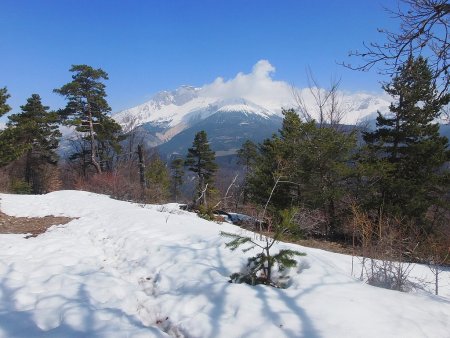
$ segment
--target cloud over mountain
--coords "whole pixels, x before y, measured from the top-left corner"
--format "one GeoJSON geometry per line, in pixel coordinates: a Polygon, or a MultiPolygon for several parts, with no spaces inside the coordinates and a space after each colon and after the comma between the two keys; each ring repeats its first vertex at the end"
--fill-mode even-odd
{"type": "MultiPolygon", "coordinates": [[[[195,122],[206,118],[220,111],[236,111],[239,106],[241,111],[251,112],[262,115],[281,115],[282,108],[298,108],[298,103],[295,97],[301,97],[309,113],[313,118],[318,119],[318,110],[317,97],[319,92],[322,98],[326,96],[326,89],[296,88],[284,81],[274,80],[275,67],[267,60],[259,60],[249,73],[240,72],[234,77],[228,80],[218,76],[213,82],[200,87],[184,86],[168,91],[162,91],[154,95],[151,100],[140,105],[117,113],[113,116],[120,123],[125,124],[131,117],[137,126],[148,123],[164,124],[168,127],[183,126],[176,128],[178,132],[195,122]]],[[[375,114],[378,110],[386,111],[390,101],[384,95],[359,92],[348,92],[340,91],[336,97],[340,106],[345,113],[341,122],[349,124],[356,123],[367,116],[375,114]]],[[[328,110],[331,99],[327,101],[322,108],[328,110]]]]}
{"type": "MultiPolygon", "coordinates": [[[[280,112],[282,108],[296,108],[298,104],[295,99],[295,95],[301,96],[312,116],[317,118],[317,108],[316,99],[309,88],[296,88],[286,82],[274,80],[273,75],[276,69],[268,60],[260,60],[253,67],[251,73],[245,73],[239,72],[233,79],[225,80],[221,77],[216,78],[212,83],[202,86],[198,92],[199,96],[211,98],[234,98],[239,97],[255,103],[270,110],[280,112]]],[[[382,94],[370,94],[362,92],[348,92],[340,91],[338,94],[341,109],[346,112],[343,123],[356,123],[369,115],[373,115],[377,110],[386,111],[389,104],[389,98],[382,94]]],[[[320,89],[314,88],[313,90],[321,92],[322,97],[325,97],[325,93],[326,89],[320,89]]]]}
{"type": "Polygon", "coordinates": [[[271,65],[268,60],[259,60],[253,67],[251,72],[247,74],[240,72],[233,79],[225,80],[221,77],[216,78],[211,84],[207,84],[202,87],[200,91],[200,95],[208,97],[212,97],[233,98],[240,97],[258,104],[272,110],[280,110],[282,106],[287,107],[294,106],[295,102],[292,93],[291,87],[287,82],[273,80],[272,75],[275,71],[275,67],[271,65]]]}

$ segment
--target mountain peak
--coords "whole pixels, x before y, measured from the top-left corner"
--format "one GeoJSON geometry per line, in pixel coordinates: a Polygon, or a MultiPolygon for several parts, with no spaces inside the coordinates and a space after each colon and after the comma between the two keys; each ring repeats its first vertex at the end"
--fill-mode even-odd
{"type": "Polygon", "coordinates": [[[262,116],[266,118],[271,115],[279,115],[275,112],[271,111],[256,104],[248,100],[241,98],[231,98],[220,101],[219,107],[216,112],[240,112],[246,114],[254,114],[262,116]]]}
{"type": "Polygon", "coordinates": [[[161,108],[162,106],[166,106],[172,104],[177,105],[175,106],[180,106],[195,98],[197,98],[199,89],[192,86],[183,85],[175,90],[171,91],[161,91],[157,93],[152,97],[151,102],[157,107],[161,108]]]}

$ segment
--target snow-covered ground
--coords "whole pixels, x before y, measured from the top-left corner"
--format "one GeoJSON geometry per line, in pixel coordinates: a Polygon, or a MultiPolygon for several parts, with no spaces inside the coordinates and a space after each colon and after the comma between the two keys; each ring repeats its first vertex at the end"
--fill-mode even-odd
{"type": "MultiPolygon", "coordinates": [[[[407,294],[369,286],[351,276],[351,257],[282,243],[277,247],[289,247],[307,253],[307,257],[299,257],[299,267],[292,271],[292,285],[287,289],[228,283],[230,273],[239,271],[251,252],[231,251],[224,247],[225,239],[219,236],[219,231],[238,232],[242,230],[232,225],[207,222],[190,213],[178,210],[176,205],[146,206],[113,200],[105,196],[79,191],[62,191],[40,196],[1,195],[0,209],[9,215],[22,216],[60,215],[78,218],[63,226],[56,226],[38,237],[25,239],[23,235],[0,235],[0,337],[150,337],[272,337],[450,337],[450,272],[441,275],[441,296],[437,297],[422,291],[407,294]]],[[[412,274],[423,279],[433,279],[427,267],[416,266],[412,274]]]]}

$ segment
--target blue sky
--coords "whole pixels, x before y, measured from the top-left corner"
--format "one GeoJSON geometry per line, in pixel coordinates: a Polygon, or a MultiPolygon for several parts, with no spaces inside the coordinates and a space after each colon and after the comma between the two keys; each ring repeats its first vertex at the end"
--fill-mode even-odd
{"type": "Polygon", "coordinates": [[[335,63],[339,61],[352,61],[347,56],[349,50],[361,48],[363,41],[373,41],[381,38],[376,28],[395,28],[397,24],[384,10],[383,6],[395,6],[395,2],[386,0],[271,0],[98,0],[2,0],[0,15],[0,87],[7,86],[11,96],[9,102],[16,112],[32,93],[40,93],[44,103],[54,108],[62,107],[65,101],[51,91],[70,81],[69,67],[73,64],[86,64],[104,69],[109,75],[107,86],[108,100],[114,112],[145,102],[157,91],[176,88],[184,84],[200,86],[213,82],[219,76],[226,80],[234,78],[238,72],[249,73],[259,60],[267,60],[277,70],[270,75],[275,80],[284,81],[299,87],[307,86],[306,68],[310,67],[319,81],[325,85],[332,76],[342,78],[342,88],[351,91],[369,91],[380,92],[380,76],[374,71],[363,73],[346,69],[335,63]]]}

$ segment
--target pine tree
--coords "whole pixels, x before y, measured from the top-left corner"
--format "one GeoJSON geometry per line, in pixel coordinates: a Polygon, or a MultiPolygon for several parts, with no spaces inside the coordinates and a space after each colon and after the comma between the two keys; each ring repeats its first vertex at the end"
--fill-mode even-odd
{"type": "Polygon", "coordinates": [[[0,88],[0,117],[7,113],[11,110],[11,107],[6,103],[7,99],[11,96],[7,93],[7,89],[5,86],[4,88],[0,88]]]}
{"type": "Polygon", "coordinates": [[[184,160],[181,158],[176,158],[171,162],[170,166],[171,172],[171,181],[173,196],[175,202],[178,202],[178,200],[180,189],[183,183],[184,169],[184,160]]]}
{"type": "Polygon", "coordinates": [[[124,140],[126,137],[122,132],[122,128],[115,120],[108,116],[103,116],[99,119],[99,123],[96,127],[94,124],[94,130],[96,133],[96,138],[98,142],[98,153],[100,161],[100,164],[102,171],[112,171],[114,164],[114,159],[115,155],[121,153],[122,150],[120,142],[124,140]]]}
{"type": "MultiPolygon", "coordinates": [[[[268,199],[277,178],[282,177],[286,178],[285,163],[281,150],[281,141],[278,135],[274,135],[271,139],[264,140],[258,147],[258,155],[252,169],[249,173],[248,182],[248,194],[253,202],[259,205],[264,205],[268,199]]],[[[289,205],[296,205],[292,201],[292,197],[290,193],[291,188],[288,185],[280,184],[273,193],[271,200],[271,205],[275,208],[282,209],[289,205]]]]}
{"type": "Polygon", "coordinates": [[[421,223],[425,220],[425,214],[431,205],[435,205],[442,196],[437,190],[445,184],[448,174],[440,171],[445,162],[450,159],[450,153],[448,149],[448,139],[439,135],[439,125],[433,121],[439,116],[442,109],[450,100],[450,94],[439,95],[433,80],[433,76],[426,60],[421,57],[415,59],[410,57],[389,84],[382,87],[395,100],[390,107],[390,114],[386,115],[378,114],[376,131],[364,133],[364,139],[367,144],[367,152],[364,165],[377,175],[377,190],[374,195],[368,197],[372,200],[371,206],[378,208],[379,212],[387,212],[399,216],[406,216],[421,223]]]}
{"type": "Polygon", "coordinates": [[[238,273],[234,273],[230,276],[231,282],[238,283],[246,283],[251,285],[262,284],[283,288],[287,286],[289,277],[290,276],[284,275],[274,278],[274,269],[277,268],[278,272],[285,273],[287,269],[295,267],[297,263],[294,256],[305,256],[306,254],[296,251],[288,249],[281,249],[278,253],[274,254],[272,249],[274,245],[284,233],[288,232],[297,226],[292,221],[295,215],[296,210],[292,208],[280,212],[279,221],[274,224],[273,231],[270,237],[261,233],[259,240],[243,235],[225,232],[221,232],[222,236],[231,240],[225,245],[233,251],[241,247],[245,247],[241,251],[246,252],[254,249],[261,250],[255,256],[248,258],[246,269],[238,273]]]}
{"type": "Polygon", "coordinates": [[[9,116],[6,133],[10,141],[19,151],[15,153],[18,155],[24,154],[24,180],[31,188],[33,193],[41,193],[46,191],[44,176],[47,165],[56,166],[58,159],[56,152],[61,134],[58,128],[58,115],[54,112],[49,112],[49,107],[43,106],[39,95],[33,94],[21,108],[22,112],[18,114],[14,114],[9,116]]]}
{"type": "Polygon", "coordinates": [[[243,200],[244,205],[248,202],[249,186],[248,180],[250,173],[251,169],[255,162],[257,158],[258,154],[258,149],[256,144],[247,139],[237,153],[238,160],[238,164],[244,165],[244,179],[242,184],[243,186],[242,190],[243,200]]]}
{"type": "Polygon", "coordinates": [[[274,135],[259,145],[259,155],[256,160],[249,179],[249,183],[252,199],[259,204],[264,204],[272,192],[271,203],[275,209],[283,209],[293,206],[297,206],[301,204],[303,195],[305,180],[304,169],[309,169],[305,167],[309,163],[304,161],[305,153],[303,148],[316,127],[314,121],[304,123],[293,109],[283,110],[284,120],[278,135],[274,135]],[[278,185],[275,191],[271,191],[275,183],[278,178],[283,178],[282,181],[288,181],[293,183],[287,184],[283,183],[278,185]]]}
{"type": "Polygon", "coordinates": [[[15,145],[15,134],[12,128],[7,128],[0,131],[0,167],[6,166],[18,158],[23,154],[26,149],[19,145],[15,145]]]}
{"type": "Polygon", "coordinates": [[[169,173],[167,168],[165,164],[157,153],[155,153],[151,156],[149,165],[147,166],[146,175],[147,184],[151,194],[153,200],[159,202],[167,200],[169,193],[170,182],[169,173]]]}
{"type": "MultiPolygon", "coordinates": [[[[0,131],[0,167],[7,165],[19,157],[23,153],[24,149],[14,144],[14,136],[10,127],[0,131]]],[[[6,87],[0,89],[0,117],[9,112],[11,108],[6,102],[10,96],[7,91],[6,87]]]]}
{"type": "Polygon", "coordinates": [[[60,111],[60,113],[66,124],[76,127],[77,132],[86,133],[86,140],[88,141],[90,154],[90,162],[95,168],[99,174],[111,164],[112,155],[120,151],[120,147],[119,143],[120,139],[121,127],[112,118],[108,116],[111,110],[106,100],[106,96],[104,80],[108,80],[108,74],[101,69],[95,69],[86,65],[73,65],[70,70],[75,74],[71,76],[73,80],[60,88],[53,91],[65,97],[68,101],[66,108],[60,111]]]}
{"type": "Polygon", "coordinates": [[[245,169],[245,171],[249,171],[257,156],[257,145],[250,140],[246,140],[242,146],[241,149],[239,149],[237,153],[238,159],[238,163],[244,165],[245,169]]]}
{"type": "Polygon", "coordinates": [[[207,193],[211,191],[215,172],[217,171],[218,167],[215,161],[215,152],[211,150],[208,141],[206,131],[200,131],[195,136],[192,148],[188,148],[188,154],[185,163],[189,170],[193,172],[197,175],[198,181],[196,197],[195,201],[200,201],[200,204],[205,205],[207,204],[207,193]]]}
{"type": "Polygon", "coordinates": [[[267,200],[268,196],[272,193],[271,203],[273,209],[281,210],[294,206],[307,206],[312,209],[321,211],[325,216],[324,233],[328,236],[336,235],[339,225],[338,203],[346,193],[346,183],[351,173],[351,168],[349,164],[353,151],[356,146],[356,137],[354,132],[345,133],[337,129],[324,125],[318,125],[315,121],[303,122],[294,110],[285,110],[283,124],[278,135],[274,135],[271,139],[265,140],[259,147],[259,153],[249,180],[251,195],[255,202],[260,204],[267,200]],[[271,191],[275,181],[281,178],[275,191],[271,191]]]}
{"type": "Polygon", "coordinates": [[[297,181],[300,185],[301,200],[312,208],[322,210],[326,218],[325,233],[326,237],[332,237],[339,234],[342,217],[346,212],[340,205],[342,200],[348,192],[348,183],[352,173],[351,163],[352,153],[356,147],[356,135],[354,131],[347,133],[327,126],[320,128],[316,125],[311,127],[311,134],[304,135],[304,141],[298,145],[297,151],[301,154],[298,158],[299,162],[294,162],[297,169],[293,168],[297,181]]]}

